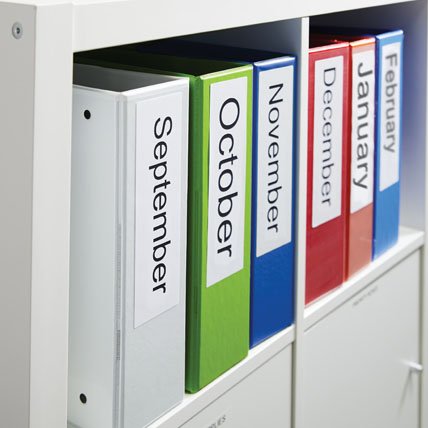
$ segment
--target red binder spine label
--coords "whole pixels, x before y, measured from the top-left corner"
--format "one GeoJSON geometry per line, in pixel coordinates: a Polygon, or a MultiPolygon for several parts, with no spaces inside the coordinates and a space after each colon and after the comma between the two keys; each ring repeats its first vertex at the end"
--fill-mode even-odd
{"type": "Polygon", "coordinates": [[[344,60],[343,55],[331,58],[319,60],[315,63],[314,119],[313,165],[312,220],[312,227],[317,227],[341,215],[342,169],[342,137],[343,115],[343,74],[344,60]]]}
{"type": "Polygon", "coordinates": [[[350,210],[352,214],[372,203],[373,199],[374,159],[374,120],[375,86],[375,53],[374,49],[354,52],[352,56],[352,133],[351,160],[351,192],[350,210]]]}

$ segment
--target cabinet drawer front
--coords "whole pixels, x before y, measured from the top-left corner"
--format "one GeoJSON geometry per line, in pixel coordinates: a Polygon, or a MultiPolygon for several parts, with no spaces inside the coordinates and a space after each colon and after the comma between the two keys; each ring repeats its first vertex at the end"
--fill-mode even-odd
{"type": "Polygon", "coordinates": [[[303,384],[304,410],[304,428],[416,428],[418,424],[419,375],[409,369],[408,362],[419,362],[419,309],[420,279],[420,252],[417,251],[304,333],[304,374],[303,384]]]}
{"type": "Polygon", "coordinates": [[[288,346],[270,360],[228,391],[182,426],[182,428],[249,428],[272,427],[291,428],[291,391],[292,347],[288,346]]]}

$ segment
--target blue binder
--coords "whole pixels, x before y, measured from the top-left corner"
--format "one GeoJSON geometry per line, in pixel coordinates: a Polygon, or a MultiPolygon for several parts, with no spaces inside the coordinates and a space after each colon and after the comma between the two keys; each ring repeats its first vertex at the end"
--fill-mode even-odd
{"type": "MultiPolygon", "coordinates": [[[[400,161],[401,139],[402,86],[403,52],[403,32],[400,30],[376,34],[376,60],[377,64],[376,83],[377,104],[376,111],[375,174],[373,241],[373,258],[376,258],[397,242],[399,229],[400,193],[400,161]],[[382,156],[388,155],[385,148],[391,145],[391,140],[387,134],[385,123],[385,111],[382,112],[382,105],[389,102],[385,89],[385,80],[382,85],[382,79],[386,79],[386,74],[389,70],[384,69],[390,65],[382,61],[386,49],[392,52],[397,51],[397,82],[394,106],[395,110],[394,116],[399,128],[396,132],[395,150],[396,164],[391,169],[388,162],[382,162],[382,156]],[[392,173],[395,177],[384,177],[392,173]]],[[[388,108],[392,109],[392,104],[390,103],[388,108]]]]}
{"type": "MultiPolygon", "coordinates": [[[[292,130],[289,134],[292,160],[291,183],[291,195],[290,206],[282,209],[288,209],[290,214],[289,222],[286,227],[290,227],[289,239],[281,245],[274,245],[265,252],[260,250],[260,242],[266,238],[260,230],[260,216],[269,215],[260,210],[259,179],[258,169],[262,142],[260,139],[259,128],[262,120],[259,102],[261,96],[263,73],[274,69],[291,68],[294,77],[296,61],[292,56],[254,62],[254,67],[253,152],[252,220],[251,295],[250,342],[251,348],[277,332],[292,324],[294,320],[294,297],[295,227],[295,174],[294,113],[291,125],[292,130]]],[[[292,99],[293,110],[296,104],[294,84],[288,94],[292,99]]],[[[269,132],[274,135],[273,126],[269,132]]],[[[268,173],[273,173],[272,168],[268,173]]]]}
{"type": "Polygon", "coordinates": [[[184,56],[229,60],[234,62],[251,63],[254,71],[253,80],[253,119],[252,226],[250,330],[250,348],[254,346],[293,323],[294,319],[294,288],[295,238],[295,139],[294,112],[296,104],[295,87],[296,61],[295,57],[253,49],[230,47],[181,39],[172,39],[164,41],[144,43],[136,48],[146,52],[169,53],[184,56]],[[273,155],[270,175],[271,183],[280,182],[280,174],[287,174],[288,185],[276,190],[283,193],[274,194],[275,184],[272,189],[271,200],[278,196],[278,206],[270,211],[271,218],[287,212],[286,216],[282,215],[282,228],[286,227],[287,233],[282,235],[282,239],[274,239],[269,242],[269,236],[261,231],[261,220],[269,214],[260,207],[267,201],[259,198],[259,188],[266,188],[266,180],[259,180],[259,161],[263,155],[266,157],[266,150],[261,151],[261,147],[270,137],[274,143],[276,136],[281,137],[282,150],[288,145],[288,157],[281,162],[289,167],[280,169],[281,161],[278,161],[278,172],[273,155]],[[281,84],[285,85],[276,93],[279,86],[274,87],[270,95],[273,99],[270,121],[274,122],[260,142],[259,133],[269,111],[261,113],[263,93],[270,78],[274,86],[281,84]],[[283,121],[284,115],[279,113],[278,123],[288,131],[277,136],[279,128],[275,128],[276,122],[277,106],[280,113],[280,99],[288,104],[288,120],[283,121]]]}

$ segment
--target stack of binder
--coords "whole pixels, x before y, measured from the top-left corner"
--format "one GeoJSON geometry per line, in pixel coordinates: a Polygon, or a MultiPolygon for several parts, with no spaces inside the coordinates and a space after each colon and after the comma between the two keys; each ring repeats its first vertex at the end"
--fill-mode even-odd
{"type": "MultiPolygon", "coordinates": [[[[309,137],[308,221],[307,287],[307,303],[340,284],[341,250],[342,245],[345,265],[343,279],[348,278],[392,246],[398,240],[399,222],[399,186],[401,131],[401,100],[403,31],[366,31],[351,29],[317,28],[311,37],[314,46],[310,52],[310,86],[309,137]],[[343,55],[343,64],[346,69],[342,80],[350,83],[343,86],[344,114],[342,124],[343,135],[342,146],[342,181],[344,202],[340,211],[337,204],[336,217],[330,216],[323,228],[330,228],[330,236],[336,223],[335,238],[326,236],[316,242],[314,228],[316,227],[313,208],[320,200],[314,192],[314,186],[319,185],[315,179],[317,158],[316,143],[325,148],[321,153],[330,155],[330,145],[326,148],[327,138],[317,127],[316,115],[323,112],[321,98],[317,107],[313,105],[317,98],[317,72],[313,65],[313,58],[327,65],[331,76],[337,76],[337,66],[325,62],[327,56],[319,57],[319,49],[332,52],[331,57],[345,48],[345,44],[349,46],[348,56],[343,55]],[[336,269],[325,276],[318,269],[317,260],[336,269]],[[329,246],[336,240],[336,253],[334,258],[329,251],[324,257],[318,251],[329,246]],[[339,240],[344,226],[345,233],[339,246],[339,240]],[[344,221],[340,227],[338,219],[343,215],[344,221]]],[[[328,88],[324,93],[323,103],[328,98],[332,98],[328,88]]],[[[320,168],[322,178],[328,164],[320,168]]],[[[330,165],[339,165],[332,157],[330,165]]]]}
{"type": "Polygon", "coordinates": [[[295,246],[294,242],[295,208],[295,146],[294,142],[295,80],[296,57],[272,52],[189,41],[185,39],[172,39],[167,41],[145,43],[137,47],[137,51],[144,52],[169,54],[173,53],[196,58],[207,58],[232,61],[253,65],[254,92],[253,101],[252,228],[251,274],[250,347],[254,346],[293,323],[294,317],[294,280],[295,246]]]}
{"type": "Polygon", "coordinates": [[[322,40],[326,43],[333,44],[348,41],[350,46],[349,90],[346,95],[349,108],[348,134],[349,154],[345,167],[349,171],[348,175],[345,208],[346,226],[345,243],[345,279],[352,275],[371,262],[372,256],[373,226],[373,205],[375,130],[375,39],[369,36],[329,35],[321,33],[315,36],[318,40],[322,40]]]}
{"type": "Polygon", "coordinates": [[[144,53],[129,48],[97,51],[80,57],[80,61],[92,62],[96,61],[113,67],[137,70],[151,70],[159,74],[172,74],[190,78],[190,122],[188,220],[186,376],[186,389],[190,392],[196,392],[245,357],[248,353],[249,341],[251,196],[252,66],[228,62],[186,58],[177,56],[144,53]]]}

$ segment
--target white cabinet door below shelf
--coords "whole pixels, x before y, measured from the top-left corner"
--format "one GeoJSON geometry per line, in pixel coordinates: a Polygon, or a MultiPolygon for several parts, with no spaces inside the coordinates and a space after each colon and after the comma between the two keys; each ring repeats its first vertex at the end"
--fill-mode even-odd
{"type": "Polygon", "coordinates": [[[416,252],[389,271],[340,307],[305,332],[304,337],[304,373],[303,378],[304,428],[418,428],[419,375],[409,369],[408,361],[418,362],[419,344],[420,253],[416,252]]]}
{"type": "Polygon", "coordinates": [[[262,427],[271,428],[291,428],[291,392],[292,346],[290,345],[249,375],[185,424],[180,428],[258,428],[262,427]]]}

